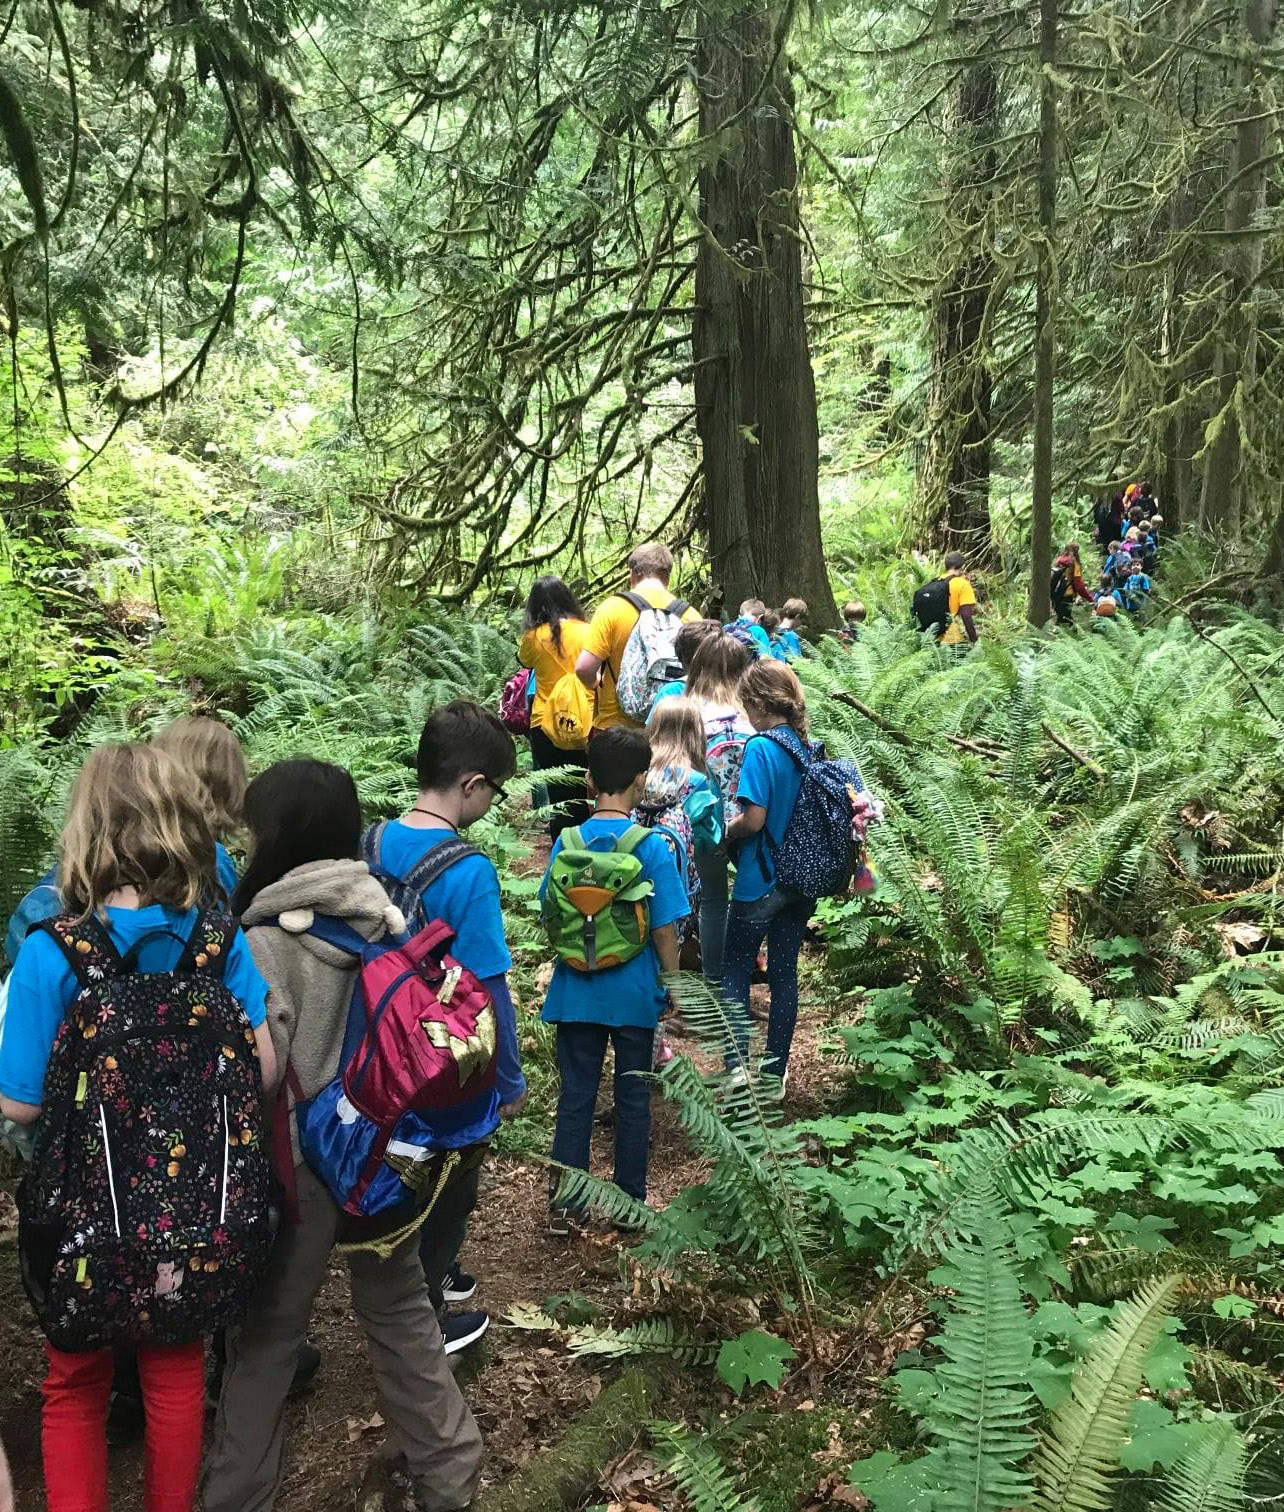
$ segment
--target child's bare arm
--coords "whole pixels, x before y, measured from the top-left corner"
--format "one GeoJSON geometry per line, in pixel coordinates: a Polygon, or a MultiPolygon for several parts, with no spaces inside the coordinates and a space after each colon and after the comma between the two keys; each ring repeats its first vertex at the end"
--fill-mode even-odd
{"type": "Polygon", "coordinates": [[[679,968],[679,949],[675,926],[668,924],[652,930],[652,937],[662,970],[666,975],[676,973],[679,968]]]}
{"type": "Polygon", "coordinates": [[[726,842],[734,843],[760,832],[764,828],[767,812],[763,806],[745,802],[741,813],[728,824],[726,832],[726,842]]]}
{"type": "Polygon", "coordinates": [[[271,1093],[275,1088],[278,1077],[277,1057],[266,1019],[253,1031],[258,1052],[264,1093],[271,1093]]]}

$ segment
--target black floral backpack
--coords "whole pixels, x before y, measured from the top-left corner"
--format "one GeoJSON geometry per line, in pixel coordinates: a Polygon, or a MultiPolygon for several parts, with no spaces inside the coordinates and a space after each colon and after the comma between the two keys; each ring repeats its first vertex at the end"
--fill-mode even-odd
{"type": "Polygon", "coordinates": [[[62,916],[40,925],[57,942],[81,987],[59,1030],[48,1064],[33,1163],[18,1192],[20,1260],[25,1287],[46,1337],[61,1350],[82,1351],[120,1343],[186,1343],[239,1319],[261,1274],[270,1247],[269,1162],[260,1134],[262,1086],[253,1029],[223,979],[223,968],[238,927],[228,914],[201,914],[173,972],[143,974],[136,970],[137,943],[123,959],[102,922],[62,916]]]}

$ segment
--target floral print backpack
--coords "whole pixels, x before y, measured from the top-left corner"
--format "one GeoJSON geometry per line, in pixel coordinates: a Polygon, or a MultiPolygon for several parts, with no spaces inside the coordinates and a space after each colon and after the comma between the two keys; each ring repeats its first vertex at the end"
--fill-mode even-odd
{"type": "Polygon", "coordinates": [[[58,944],[81,988],[59,1030],[48,1064],[33,1163],[18,1192],[20,1260],[25,1287],[46,1337],[59,1349],[78,1352],[121,1343],[186,1343],[238,1320],[261,1274],[271,1242],[269,1161],[260,1136],[262,1087],[254,1034],[240,1005],[223,982],[223,968],[238,927],[228,914],[201,913],[174,971],[142,974],[136,968],[137,944],[123,959],[102,922],[63,915],[41,925],[58,944]]]}

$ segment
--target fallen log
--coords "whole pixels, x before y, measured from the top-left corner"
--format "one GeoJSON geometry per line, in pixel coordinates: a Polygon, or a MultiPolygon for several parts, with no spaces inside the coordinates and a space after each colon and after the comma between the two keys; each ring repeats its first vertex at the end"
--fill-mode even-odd
{"type": "Polygon", "coordinates": [[[632,1366],[603,1390],[593,1404],[573,1420],[562,1439],[540,1453],[512,1477],[482,1494],[475,1504],[476,1512],[548,1512],[578,1506],[597,1484],[606,1466],[629,1448],[640,1435],[653,1410],[653,1404],[669,1371],[661,1364],[651,1368],[632,1366]]]}

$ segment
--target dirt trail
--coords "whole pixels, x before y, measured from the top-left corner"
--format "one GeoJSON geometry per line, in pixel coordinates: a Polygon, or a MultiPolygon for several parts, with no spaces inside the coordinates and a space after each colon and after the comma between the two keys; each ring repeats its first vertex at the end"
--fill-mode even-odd
{"type": "MultiPolygon", "coordinates": [[[[534,1160],[494,1158],[489,1166],[462,1261],[481,1281],[474,1305],[488,1309],[495,1322],[477,1360],[461,1365],[460,1380],[487,1439],[487,1482],[503,1478],[563,1432],[568,1418],[594,1398],[611,1366],[572,1359],[537,1333],[505,1327],[501,1320],[514,1305],[575,1291],[608,1303],[621,1297],[621,1245],[617,1236],[591,1232],[563,1242],[544,1233],[548,1173],[534,1160]]],[[[368,1459],[382,1441],[378,1404],[360,1333],[349,1307],[346,1271],[337,1263],[316,1303],[311,1334],[326,1360],[316,1390],[289,1408],[286,1470],[277,1506],[283,1512],[334,1512],[348,1505],[368,1459]]],[[[39,1384],[43,1371],[41,1339],[22,1294],[12,1244],[0,1245],[0,1429],[13,1461],[19,1512],[40,1512],[39,1384]]],[[[835,1077],[833,1062],[822,1059],[818,1047],[830,1016],[822,1006],[803,1006],[791,1065],[789,1111],[800,1118],[820,1112],[835,1077]]],[[[652,1201],[661,1206],[702,1173],[669,1107],[656,1099],[650,1175],[652,1201]]],[[[141,1512],[141,1449],[133,1446],[111,1451],[114,1512],[141,1512]]],[[[594,1135],[594,1169],[609,1176],[612,1130],[600,1127],[594,1135]]],[[[675,1049],[694,1048],[678,1037],[675,1049]]]]}

